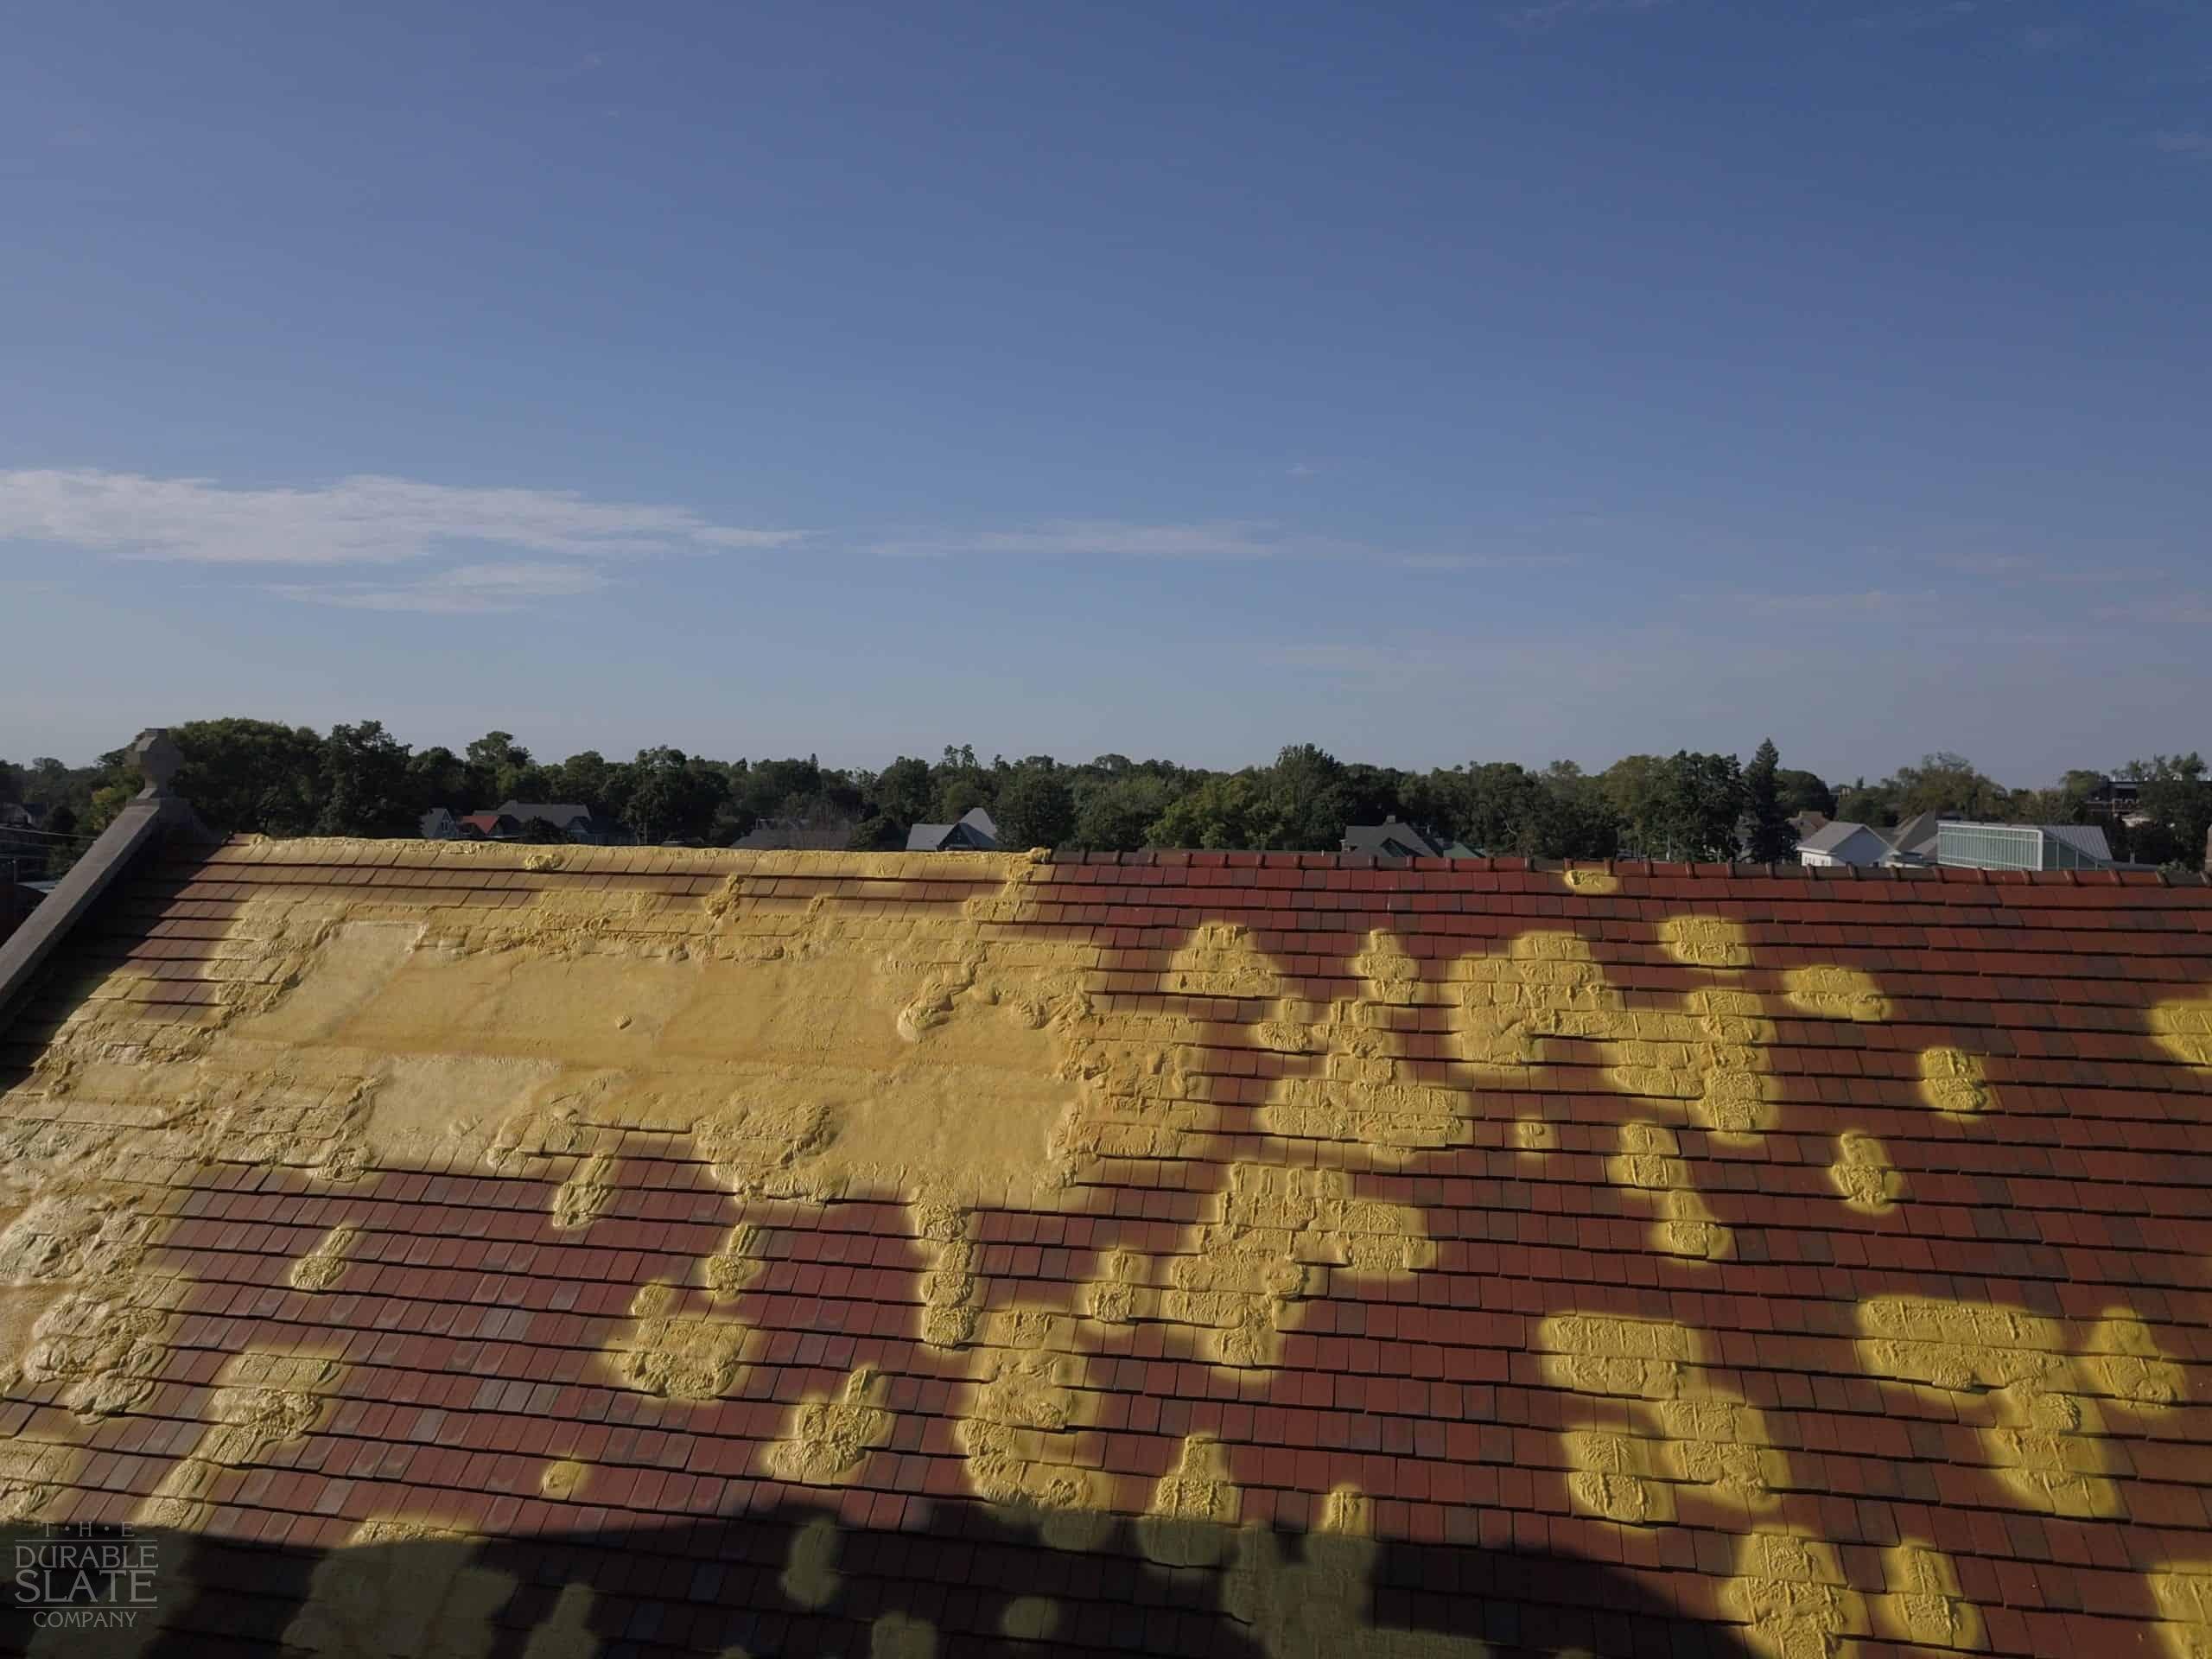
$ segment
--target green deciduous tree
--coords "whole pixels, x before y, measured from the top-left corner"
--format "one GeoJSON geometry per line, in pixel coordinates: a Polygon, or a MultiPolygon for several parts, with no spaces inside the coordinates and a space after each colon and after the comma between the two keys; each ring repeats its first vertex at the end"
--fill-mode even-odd
{"type": "Polygon", "coordinates": [[[899,757],[877,775],[867,794],[874,813],[904,830],[927,820],[935,790],[928,763],[914,757],[899,757]]]}
{"type": "Polygon", "coordinates": [[[988,809],[993,806],[1001,776],[977,762],[972,746],[946,747],[932,780],[932,798],[925,822],[950,823],[977,806],[988,809]]]}
{"type": "Polygon", "coordinates": [[[1243,849],[1264,847],[1274,818],[1268,794],[1257,775],[1249,772],[1211,776],[1172,802],[1147,832],[1147,842],[1154,847],[1214,849],[1243,849]]]}
{"type": "Polygon", "coordinates": [[[303,835],[313,830],[323,811],[325,744],[313,730],[247,718],[188,721],[171,729],[171,734],[185,758],[175,786],[193,804],[204,822],[219,833],[251,831],[278,836],[303,835]]]}
{"type": "Polygon", "coordinates": [[[474,810],[486,810],[509,800],[528,798],[524,773],[533,766],[531,752],[516,742],[512,734],[495,729],[466,745],[465,752],[474,810]]]}
{"type": "Polygon", "coordinates": [[[620,785],[620,767],[609,762],[597,751],[588,750],[574,754],[556,766],[547,768],[547,797],[554,802],[579,804],[590,808],[595,818],[620,821],[612,797],[620,785]]]}
{"type": "Polygon", "coordinates": [[[1092,786],[1083,797],[1077,813],[1072,840],[1076,847],[1096,851],[1135,851],[1147,847],[1153,829],[1173,799],[1173,791],[1164,779],[1134,772],[1092,786]]]}
{"type": "Polygon", "coordinates": [[[2194,752],[2185,755],[2157,755],[2148,761],[2135,761],[2128,769],[2141,780],[2136,810],[2145,821],[2131,827],[2126,836],[2126,856],[2137,861],[2192,869],[2206,866],[2208,830],[2212,830],[2212,779],[2208,779],[2206,763],[2194,752]]]}
{"type": "Polygon", "coordinates": [[[1917,766],[1900,766],[1887,783],[1901,819],[1927,811],[1955,812],[1982,819],[2002,819],[2010,810],[2011,791],[1983,775],[1966,757],[1946,751],[1926,754],[1917,766]]]}
{"type": "Polygon", "coordinates": [[[1057,847],[1071,840],[1077,816],[1071,790],[1054,772],[1043,767],[1026,766],[1016,771],[1000,791],[994,814],[1001,845],[1010,849],[1057,847]]]}
{"type": "Polygon", "coordinates": [[[1745,795],[1741,770],[1733,756],[1679,752],[1669,763],[1672,817],[1669,840],[1681,842],[1676,856],[1691,860],[1730,860],[1738,856],[1737,826],[1744,809],[1745,795]]]}
{"type": "Polygon", "coordinates": [[[1601,776],[1606,796],[1622,823],[1624,841],[1641,855],[1683,861],[1719,861],[1737,856],[1736,828],[1744,800],[1741,772],[1733,756],[1682,752],[1668,758],[1643,755],[1626,757],[1601,776]]]}
{"type": "Polygon", "coordinates": [[[1351,793],[1346,785],[1346,769],[1335,757],[1313,744],[1300,744],[1283,747],[1261,782],[1264,796],[1260,843],[1265,849],[1332,851],[1340,844],[1342,830],[1352,810],[1351,793]]]}
{"type": "Polygon", "coordinates": [[[1841,821],[1863,823],[1876,828],[1891,827],[1902,821],[1893,784],[1886,781],[1870,783],[1863,777],[1838,787],[1836,810],[1832,816],[1841,821]]]}
{"type": "Polygon", "coordinates": [[[443,746],[434,746],[414,753],[408,762],[412,795],[425,807],[443,806],[461,815],[493,804],[475,799],[469,767],[465,760],[443,746]]]}
{"type": "MultiPolygon", "coordinates": [[[[1395,768],[1380,767],[1363,763],[1346,763],[1334,788],[1335,804],[1342,815],[1336,835],[1340,838],[1343,824],[1376,823],[1393,817],[1407,820],[1409,816],[1404,793],[1408,775],[1395,768]]],[[[1338,843],[1332,838],[1330,849],[1338,843]]]]}
{"type": "Polygon", "coordinates": [[[337,836],[386,836],[414,834],[423,809],[413,794],[409,748],[390,735],[380,721],[371,720],[354,725],[334,725],[322,747],[321,801],[314,825],[315,833],[337,836]]]}
{"type": "Polygon", "coordinates": [[[1815,772],[1784,767],[1778,769],[1776,775],[1778,797],[1786,817],[1808,812],[1817,812],[1832,818],[1836,816],[1839,804],[1836,794],[1815,772]]]}
{"type": "Polygon", "coordinates": [[[664,747],[640,751],[627,769],[624,822],[642,844],[704,840],[713,824],[717,809],[729,798],[728,774],[708,762],[695,762],[681,750],[664,747]]]}
{"type": "Polygon", "coordinates": [[[1643,855],[1656,837],[1663,836],[1663,758],[1646,754],[1630,754],[1618,760],[1599,775],[1599,784],[1612,810],[1622,825],[1624,847],[1635,854],[1643,855]]]}
{"type": "Polygon", "coordinates": [[[1541,779],[1516,763],[1481,763],[1467,767],[1455,819],[1459,837],[1487,855],[1509,856],[1552,856],[1558,830],[1554,801],[1541,779]]]}
{"type": "Polygon", "coordinates": [[[1599,779],[1586,775],[1573,761],[1557,760],[1547,768],[1542,779],[1553,800],[1553,831],[1549,843],[1541,855],[1555,857],[1603,858],[1615,855],[1620,848],[1621,824],[1599,779]]]}

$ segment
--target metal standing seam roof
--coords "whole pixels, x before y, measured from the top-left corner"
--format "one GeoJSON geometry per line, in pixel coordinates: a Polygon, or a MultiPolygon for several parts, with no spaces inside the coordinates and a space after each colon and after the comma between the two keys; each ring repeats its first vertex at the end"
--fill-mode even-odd
{"type": "Polygon", "coordinates": [[[2112,863],[2113,856],[2104,830],[2101,826],[2084,824],[2043,824],[2036,826],[2045,834],[2072,846],[2077,850],[2104,863],[2112,863]]]}
{"type": "Polygon", "coordinates": [[[134,1652],[482,1655],[1599,1655],[2199,1654],[2212,1639],[2212,891],[2145,874],[1902,874],[1204,854],[1056,860],[317,842],[239,842],[118,880],[0,1033],[0,1509],[15,1529],[127,1522],[162,1548],[158,1605],[134,1652]]]}

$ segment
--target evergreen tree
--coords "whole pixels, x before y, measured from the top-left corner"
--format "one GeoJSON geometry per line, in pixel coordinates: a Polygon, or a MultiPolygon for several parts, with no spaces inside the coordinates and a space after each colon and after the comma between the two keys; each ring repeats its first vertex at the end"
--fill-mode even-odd
{"type": "Polygon", "coordinates": [[[1796,842],[1780,794],[1778,779],[1779,759],[1777,746],[1769,738],[1762,741],[1744,776],[1745,799],[1745,849],[1751,862],[1775,864],[1792,856],[1796,842]]]}

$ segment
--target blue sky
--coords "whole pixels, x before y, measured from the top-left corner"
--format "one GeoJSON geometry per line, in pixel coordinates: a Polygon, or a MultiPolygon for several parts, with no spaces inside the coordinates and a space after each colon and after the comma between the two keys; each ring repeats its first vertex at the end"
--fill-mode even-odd
{"type": "Polygon", "coordinates": [[[801,752],[867,766],[943,747],[1243,764],[1294,741],[1400,766],[1752,746],[1771,732],[1790,761],[1847,777],[1950,747],[2022,784],[2211,737],[2212,10],[2189,0],[1465,0],[1455,5],[244,5],[43,6],[16,16],[0,91],[0,755],[88,757],[150,722],[238,712],[315,724],[375,716],[418,744],[511,728],[545,755],[664,742],[725,756],[801,752]]]}

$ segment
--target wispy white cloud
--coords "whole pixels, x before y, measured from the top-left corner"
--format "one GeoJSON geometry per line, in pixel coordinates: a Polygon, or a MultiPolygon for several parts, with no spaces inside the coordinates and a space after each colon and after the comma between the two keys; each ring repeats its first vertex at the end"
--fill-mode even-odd
{"type": "Polygon", "coordinates": [[[2212,595],[2191,593],[2160,595],[2101,607],[2094,612],[2097,620],[2145,628],[2178,628],[2196,632],[2212,627],[2212,595]]]}
{"type": "Polygon", "coordinates": [[[1409,554],[1398,556],[1395,561],[1402,569],[1443,573],[1475,570],[1554,568],[1576,563],[1577,556],[1564,553],[1525,552],[1522,553],[1461,553],[1409,554]]]}
{"type": "Polygon", "coordinates": [[[377,475],[354,476],[309,488],[236,488],[203,479],[168,479],[90,469],[0,471],[0,540],[41,542],[124,556],[236,564],[343,565],[408,561],[461,545],[485,544],[565,557],[616,557],[671,552],[775,548],[800,539],[800,532],[722,525],[681,505],[595,500],[572,491],[453,486],[377,475]]]}
{"type": "Polygon", "coordinates": [[[1416,571],[1447,571],[1552,567],[1576,562],[1569,554],[1528,551],[1469,552],[1406,551],[1389,545],[1309,533],[1268,521],[1207,521],[1152,523],[1114,520],[1054,520],[1028,525],[968,531],[919,531],[860,542],[860,550],[890,558],[940,558],[963,556],[1117,558],[1202,561],[1288,559],[1358,563],[1416,571]]]}
{"type": "Polygon", "coordinates": [[[1993,552],[1942,554],[1932,561],[1938,568],[1986,582],[2011,586],[2031,584],[2057,586],[2091,585],[2108,588],[2119,583],[2164,580],[2165,572],[2152,567],[2120,567],[2108,563],[2062,564],[2034,553],[1993,552]]]}
{"type": "Polygon", "coordinates": [[[2171,155],[2197,161],[2212,161],[2212,130],[2200,124],[2192,123],[2183,126],[2161,130],[2152,135],[2152,143],[2160,149],[2171,155]]]}
{"type": "Polygon", "coordinates": [[[518,610],[537,600],[580,596],[609,586],[604,574],[590,566],[537,562],[511,562],[456,566],[410,581],[363,582],[356,581],[264,584],[264,591],[296,601],[357,609],[445,614],[475,614],[518,610]]]}
{"type": "Polygon", "coordinates": [[[2041,575],[2048,567],[2038,556],[2017,552],[1985,551],[1939,554],[1934,561],[1939,567],[1966,575],[2000,580],[2041,575]]]}
{"type": "Polygon", "coordinates": [[[1866,15],[1856,19],[1858,27],[1873,30],[1911,34],[1938,29],[1965,21],[1980,9],[1976,0],[1933,0],[1932,3],[1910,4],[1866,15]]]}
{"type": "Polygon", "coordinates": [[[1417,674],[1443,671],[1465,664],[1465,653],[1450,653],[1423,646],[1334,643],[1243,647],[1242,653],[1262,666],[1338,675],[1417,674]]]}
{"type": "Polygon", "coordinates": [[[1737,592],[1723,595],[1728,601],[1757,611],[1786,613],[1880,612],[1931,603],[1937,596],[1929,592],[1901,592],[1875,588],[1853,591],[1822,593],[1777,593],[1737,592]]]}
{"type": "Polygon", "coordinates": [[[969,532],[932,531],[887,537],[866,544],[866,550],[887,557],[928,558],[972,556],[1127,557],[1166,559],[1262,559],[1294,550],[1296,545],[1265,523],[1244,521],[1151,524],[1107,520],[1065,520],[1013,528],[969,532]]]}
{"type": "Polygon", "coordinates": [[[1535,3],[1518,5],[1502,14],[1503,21],[1511,27],[1524,29],[1541,29],[1580,19],[1609,14],[1635,13],[1652,10],[1668,3],[1669,0],[1535,0],[1535,3]]]}

